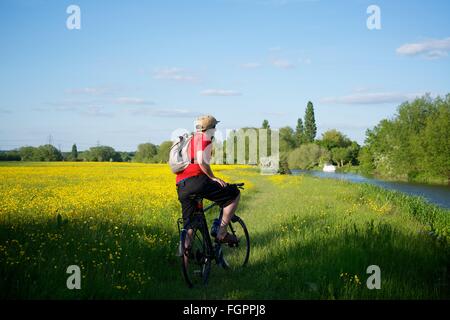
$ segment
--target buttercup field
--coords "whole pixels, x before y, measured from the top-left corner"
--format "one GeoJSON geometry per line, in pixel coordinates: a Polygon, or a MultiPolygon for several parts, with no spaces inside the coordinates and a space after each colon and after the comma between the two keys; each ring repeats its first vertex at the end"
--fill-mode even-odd
{"type": "Polygon", "coordinates": [[[450,291],[450,1],[433,0],[257,0],[0,0],[0,302],[19,318],[27,310],[36,318],[41,308],[45,316],[85,318],[94,306],[126,319],[136,314],[171,319],[274,319],[305,318],[310,311],[315,319],[329,311],[333,318],[370,315],[381,319],[394,314],[381,308],[399,306],[402,319],[424,310],[431,319],[441,306],[448,311],[450,291]]]}
{"type": "MultiPolygon", "coordinates": [[[[188,289],[182,282],[179,257],[175,256],[179,239],[176,224],[180,209],[175,196],[173,178],[166,164],[94,163],[69,163],[51,163],[3,164],[0,168],[1,186],[0,273],[3,298],[102,299],[127,299],[182,298],[188,295],[198,298],[223,299],[275,298],[280,299],[406,299],[448,299],[448,211],[431,206],[420,200],[366,186],[302,176],[261,176],[257,168],[249,166],[216,166],[218,175],[230,181],[245,181],[247,187],[242,194],[243,204],[240,214],[245,220],[251,234],[252,247],[251,258],[246,269],[231,276],[216,266],[210,280],[215,284],[205,288],[188,289]],[[79,265],[81,274],[81,290],[69,290],[65,284],[71,274],[66,272],[69,265],[79,265]],[[381,289],[368,290],[366,281],[372,273],[365,272],[371,264],[381,267],[381,289]]],[[[216,213],[207,216],[211,221],[216,213]]]]}

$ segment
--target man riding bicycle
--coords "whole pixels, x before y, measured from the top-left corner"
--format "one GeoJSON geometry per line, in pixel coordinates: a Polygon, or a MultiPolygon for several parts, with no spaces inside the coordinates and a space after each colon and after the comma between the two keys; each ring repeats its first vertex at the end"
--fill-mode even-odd
{"type": "Polygon", "coordinates": [[[210,166],[210,162],[212,149],[212,142],[218,121],[213,116],[207,115],[199,117],[196,121],[196,131],[188,147],[191,163],[181,172],[177,173],[176,182],[178,197],[182,207],[182,212],[185,228],[189,229],[189,220],[191,216],[196,210],[197,202],[193,197],[193,195],[213,201],[223,208],[223,214],[216,240],[222,243],[236,244],[238,240],[235,236],[227,232],[227,227],[233,217],[238,205],[240,197],[240,190],[235,186],[231,186],[219,178],[215,177],[210,166]]]}

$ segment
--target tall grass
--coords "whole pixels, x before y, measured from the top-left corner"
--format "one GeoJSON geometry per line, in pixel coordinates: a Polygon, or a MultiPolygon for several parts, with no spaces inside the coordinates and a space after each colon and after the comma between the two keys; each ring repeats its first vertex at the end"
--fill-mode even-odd
{"type": "MultiPolygon", "coordinates": [[[[218,174],[232,182],[244,180],[249,188],[243,191],[238,213],[245,221],[249,229],[252,247],[249,264],[244,270],[231,273],[213,266],[209,286],[188,289],[182,279],[179,259],[176,255],[178,240],[176,219],[179,215],[179,206],[173,196],[174,188],[167,187],[165,193],[158,191],[162,198],[155,202],[149,202],[139,188],[151,174],[152,170],[164,170],[156,165],[124,166],[119,168],[109,164],[91,166],[95,174],[84,182],[93,185],[111,175],[113,186],[118,181],[128,185],[129,193],[135,195],[130,201],[126,201],[127,189],[109,199],[114,203],[78,212],[35,215],[31,211],[3,212],[0,222],[0,298],[101,299],[238,299],[449,299],[449,268],[450,262],[448,237],[449,211],[427,204],[422,200],[372,186],[304,176],[260,176],[255,169],[218,167],[218,174]],[[67,290],[66,285],[66,267],[72,264],[80,265],[82,274],[81,290],[67,290]],[[369,265],[378,265],[381,269],[381,290],[369,290],[366,285],[367,276],[366,270],[369,265]],[[136,201],[139,205],[136,209],[132,206],[136,201]]],[[[49,164],[49,183],[78,184],[77,177],[55,172],[49,164]]],[[[211,221],[218,212],[210,212],[206,220],[211,221]]],[[[160,173],[157,179],[165,179],[165,173],[160,173]]],[[[66,164],[78,168],[79,164],[66,164]]],[[[11,190],[7,197],[14,197],[11,190]]],[[[45,182],[38,187],[45,188],[45,182]]]]}

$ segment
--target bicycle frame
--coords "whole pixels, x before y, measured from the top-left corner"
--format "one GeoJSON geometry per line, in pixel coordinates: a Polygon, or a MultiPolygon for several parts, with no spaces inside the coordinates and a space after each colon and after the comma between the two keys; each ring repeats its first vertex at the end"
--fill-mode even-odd
{"type": "MultiPolygon", "coordinates": [[[[189,230],[200,230],[203,238],[203,252],[200,259],[205,259],[202,265],[206,266],[204,273],[202,272],[203,281],[206,284],[209,274],[211,266],[211,262],[214,260],[219,265],[226,269],[229,268],[229,264],[224,259],[222,246],[219,241],[213,241],[208,226],[205,213],[219,204],[213,203],[204,208],[203,205],[203,198],[195,196],[190,199],[197,201],[197,204],[194,212],[185,223],[182,217],[178,219],[177,224],[180,237],[179,253],[182,258],[183,264],[183,273],[188,284],[191,288],[192,284],[189,276],[187,276],[186,269],[188,255],[185,250],[189,248],[191,243],[196,237],[196,231],[189,233],[189,230]],[[185,240],[191,238],[185,248],[184,246],[185,240]]],[[[234,215],[231,221],[240,223],[245,231],[247,249],[247,253],[244,262],[244,266],[247,262],[249,253],[249,244],[248,233],[244,223],[238,216],[234,215]]],[[[220,206],[219,221],[221,221],[223,216],[223,208],[220,206]]],[[[238,188],[242,189],[243,183],[241,184],[235,184],[238,188]]],[[[231,224],[229,226],[233,234],[235,233],[231,224]]]]}

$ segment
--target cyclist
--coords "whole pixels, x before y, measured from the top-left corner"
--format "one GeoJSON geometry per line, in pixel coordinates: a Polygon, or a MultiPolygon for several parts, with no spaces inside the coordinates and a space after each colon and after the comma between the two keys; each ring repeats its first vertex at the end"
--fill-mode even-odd
{"type": "Polygon", "coordinates": [[[214,175],[210,166],[211,153],[212,149],[212,142],[218,121],[212,115],[205,115],[196,119],[195,125],[196,131],[188,147],[190,152],[191,162],[183,171],[177,174],[176,178],[176,182],[178,197],[182,207],[182,214],[185,227],[191,237],[192,230],[189,230],[189,219],[196,209],[197,203],[191,196],[195,195],[217,203],[223,210],[223,214],[219,230],[216,239],[216,242],[233,244],[239,241],[234,235],[227,232],[227,227],[237,208],[240,197],[240,190],[235,186],[231,186],[214,175]]]}

